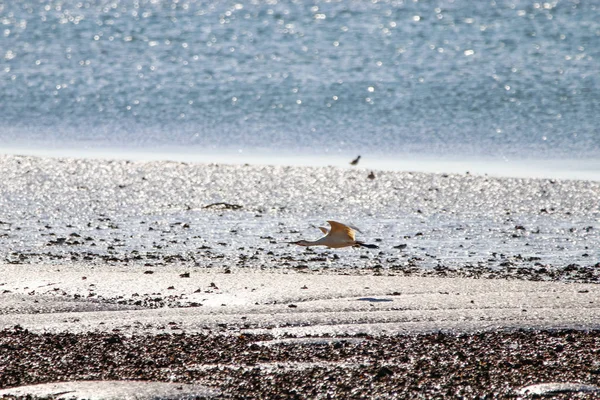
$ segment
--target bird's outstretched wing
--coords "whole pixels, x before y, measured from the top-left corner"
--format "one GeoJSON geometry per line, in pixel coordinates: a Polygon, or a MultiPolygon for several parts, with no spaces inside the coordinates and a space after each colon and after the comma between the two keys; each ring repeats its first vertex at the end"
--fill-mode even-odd
{"type": "Polygon", "coordinates": [[[355,241],[355,230],[347,225],[334,221],[327,221],[331,227],[331,229],[328,236],[334,237],[342,239],[350,239],[351,241],[355,241]]]}
{"type": "Polygon", "coordinates": [[[361,233],[363,232],[360,229],[353,225],[346,225],[355,231],[361,233]]]}
{"type": "MultiPolygon", "coordinates": [[[[353,225],[340,223],[335,221],[327,221],[328,223],[333,222],[343,226],[348,227],[355,231],[356,232],[362,233],[362,231],[357,227],[353,225]]],[[[319,228],[323,233],[327,234],[328,230],[329,231],[328,229],[323,227],[319,227],[319,228]]]]}

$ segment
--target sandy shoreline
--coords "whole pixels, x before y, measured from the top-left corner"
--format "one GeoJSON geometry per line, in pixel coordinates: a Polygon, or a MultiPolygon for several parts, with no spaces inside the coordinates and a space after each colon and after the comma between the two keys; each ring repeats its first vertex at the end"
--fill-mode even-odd
{"type": "Polygon", "coordinates": [[[598,384],[598,368],[588,358],[599,351],[600,303],[598,299],[600,231],[599,182],[495,178],[470,175],[378,172],[375,179],[367,179],[368,171],[327,168],[208,165],[167,162],[132,162],[0,156],[4,178],[0,184],[0,330],[0,389],[21,384],[73,379],[143,379],[200,383],[223,390],[223,397],[307,397],[330,392],[333,397],[359,398],[368,393],[384,397],[451,396],[515,395],[519,386],[551,380],[598,384]],[[315,237],[326,218],[360,225],[365,240],[380,245],[378,250],[305,250],[284,243],[290,240],[315,237]],[[258,349],[249,342],[286,337],[368,336],[368,343],[356,342],[294,345],[293,365],[279,346],[258,349]],[[26,374],[27,360],[17,354],[26,345],[34,356],[51,360],[59,342],[70,361],[42,373],[41,363],[26,374]],[[165,363],[140,365],[131,360],[167,337],[166,354],[147,356],[165,363]],[[111,357],[96,363],[80,356],[94,343],[103,344],[96,350],[111,357]],[[203,358],[219,347],[229,366],[214,367],[203,358]],[[277,383],[277,394],[260,382],[267,378],[277,383]]]}
{"type": "Polygon", "coordinates": [[[600,286],[596,284],[537,282],[517,280],[416,277],[390,274],[374,276],[370,275],[317,274],[274,271],[225,270],[159,271],[149,274],[139,269],[86,268],[74,265],[65,265],[45,271],[36,266],[16,265],[0,265],[0,273],[3,277],[0,310],[0,329],[18,326],[35,333],[54,333],[117,332],[123,334],[199,333],[214,332],[234,335],[267,333],[274,336],[363,335],[380,335],[442,332],[474,332],[521,328],[553,329],[564,328],[600,329],[600,286]]]}

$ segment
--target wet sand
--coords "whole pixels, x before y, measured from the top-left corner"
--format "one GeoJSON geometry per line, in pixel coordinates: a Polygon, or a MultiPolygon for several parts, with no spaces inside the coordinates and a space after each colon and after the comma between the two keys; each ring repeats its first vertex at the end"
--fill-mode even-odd
{"type": "Polygon", "coordinates": [[[599,384],[597,282],[600,277],[599,182],[495,178],[474,175],[377,172],[374,180],[362,169],[209,165],[168,162],[134,162],[1,156],[0,215],[0,315],[0,388],[59,380],[132,379],[200,383],[222,391],[221,397],[294,397],[381,398],[516,396],[521,386],[552,381],[599,384]],[[299,249],[286,241],[319,237],[317,228],[330,218],[361,226],[361,239],[379,245],[380,249],[299,249]],[[360,338],[362,340],[263,344],[284,337],[308,337],[360,338]]]}
{"type": "Polygon", "coordinates": [[[0,164],[4,179],[0,182],[0,245],[4,262],[16,264],[55,264],[77,262],[93,266],[117,265],[168,268],[172,266],[299,269],[360,274],[391,270],[402,274],[500,277],[588,282],[597,281],[600,243],[599,213],[600,182],[500,178],[466,175],[399,172],[378,172],[375,179],[367,179],[369,171],[357,169],[191,164],[168,162],[136,162],[1,156],[0,164]],[[329,219],[351,223],[361,228],[360,239],[379,245],[380,250],[344,249],[335,251],[298,248],[285,243],[293,240],[319,238],[317,227],[329,219]]]}

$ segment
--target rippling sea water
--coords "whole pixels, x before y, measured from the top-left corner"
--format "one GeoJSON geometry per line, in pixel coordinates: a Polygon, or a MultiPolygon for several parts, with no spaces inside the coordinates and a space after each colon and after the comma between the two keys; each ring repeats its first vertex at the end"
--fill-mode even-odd
{"type": "Polygon", "coordinates": [[[534,159],[594,159],[600,155],[600,6],[594,1],[329,1],[271,1],[142,0],[130,1],[72,0],[50,1],[17,0],[0,3],[0,140],[4,147],[35,148],[181,149],[196,151],[292,152],[311,155],[363,153],[392,158],[408,155],[534,159]]]}

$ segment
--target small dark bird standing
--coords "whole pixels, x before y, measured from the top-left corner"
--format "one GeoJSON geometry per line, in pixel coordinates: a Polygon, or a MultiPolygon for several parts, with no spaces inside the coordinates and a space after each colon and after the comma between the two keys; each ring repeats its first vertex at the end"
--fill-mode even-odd
{"type": "Polygon", "coordinates": [[[350,162],[350,165],[354,165],[353,166],[357,165],[361,157],[359,154],[354,160],[350,162]]]}

